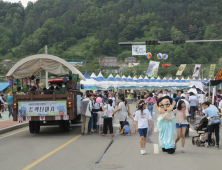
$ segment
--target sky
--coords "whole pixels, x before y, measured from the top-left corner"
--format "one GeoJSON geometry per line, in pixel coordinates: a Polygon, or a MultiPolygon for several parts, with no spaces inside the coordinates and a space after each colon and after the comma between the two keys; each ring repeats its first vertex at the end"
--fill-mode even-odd
{"type": "Polygon", "coordinates": [[[28,1],[30,1],[34,2],[38,0],[2,0],[6,2],[6,1],[9,2],[13,2],[11,3],[16,2],[22,1],[21,2],[25,8],[27,5],[28,1]]]}

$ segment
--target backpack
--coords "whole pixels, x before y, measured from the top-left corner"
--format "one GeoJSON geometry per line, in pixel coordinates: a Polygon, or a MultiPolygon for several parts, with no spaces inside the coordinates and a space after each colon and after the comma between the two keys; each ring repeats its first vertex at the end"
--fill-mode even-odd
{"type": "MultiPolygon", "coordinates": [[[[80,113],[81,115],[85,115],[87,110],[87,108],[89,104],[90,101],[88,100],[86,101],[82,101],[81,104],[80,109],[80,113]]],[[[90,111],[90,108],[89,109],[90,111]]]]}

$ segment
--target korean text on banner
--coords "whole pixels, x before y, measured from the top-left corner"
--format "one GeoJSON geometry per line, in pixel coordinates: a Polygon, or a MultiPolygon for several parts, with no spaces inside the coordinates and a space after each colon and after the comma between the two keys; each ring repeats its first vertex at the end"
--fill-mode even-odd
{"type": "Polygon", "coordinates": [[[66,101],[37,101],[35,102],[18,102],[18,116],[52,116],[67,115],[67,105],[66,101]]]}
{"type": "Polygon", "coordinates": [[[193,73],[193,77],[199,77],[199,73],[201,65],[202,64],[195,64],[194,72],[193,73]]]}
{"type": "Polygon", "coordinates": [[[211,64],[210,66],[209,77],[214,77],[215,67],[216,69],[216,64],[211,64]]]}
{"type": "Polygon", "coordinates": [[[148,69],[146,73],[147,76],[148,74],[148,77],[157,77],[158,73],[158,70],[160,62],[152,61],[150,61],[148,69]]]}
{"type": "Polygon", "coordinates": [[[133,45],[132,48],[132,55],[145,55],[146,53],[146,45],[133,45]]]}
{"type": "Polygon", "coordinates": [[[186,66],[186,64],[181,64],[176,74],[176,75],[181,76],[186,66]]]}

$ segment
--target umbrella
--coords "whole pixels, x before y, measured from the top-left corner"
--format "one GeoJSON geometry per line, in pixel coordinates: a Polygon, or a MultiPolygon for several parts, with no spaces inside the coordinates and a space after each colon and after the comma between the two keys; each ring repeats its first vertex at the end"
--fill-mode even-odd
{"type": "Polygon", "coordinates": [[[192,86],[188,86],[192,88],[190,89],[189,89],[187,93],[193,92],[195,94],[205,94],[205,92],[203,91],[198,87],[194,85],[192,86]]]}

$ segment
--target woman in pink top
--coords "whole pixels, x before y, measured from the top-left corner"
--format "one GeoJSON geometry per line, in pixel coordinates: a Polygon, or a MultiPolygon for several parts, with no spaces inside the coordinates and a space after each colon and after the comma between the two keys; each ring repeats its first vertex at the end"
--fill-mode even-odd
{"type": "Polygon", "coordinates": [[[148,105],[148,109],[150,112],[153,119],[153,107],[156,102],[155,98],[154,98],[152,93],[150,93],[149,96],[145,101],[148,105]]]}

